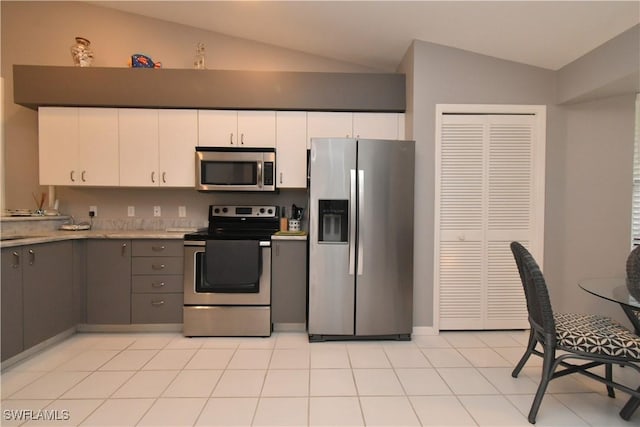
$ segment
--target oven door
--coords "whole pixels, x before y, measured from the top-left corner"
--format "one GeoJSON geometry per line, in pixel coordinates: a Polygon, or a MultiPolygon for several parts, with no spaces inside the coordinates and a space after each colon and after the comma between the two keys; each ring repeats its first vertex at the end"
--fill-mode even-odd
{"type": "Polygon", "coordinates": [[[205,241],[185,241],[184,254],[184,305],[269,305],[271,292],[271,252],[270,241],[260,242],[262,262],[262,268],[259,280],[258,292],[231,292],[227,290],[223,292],[217,292],[198,282],[204,279],[203,267],[205,262],[205,241]],[[208,290],[205,292],[197,292],[200,287],[208,290]]]}

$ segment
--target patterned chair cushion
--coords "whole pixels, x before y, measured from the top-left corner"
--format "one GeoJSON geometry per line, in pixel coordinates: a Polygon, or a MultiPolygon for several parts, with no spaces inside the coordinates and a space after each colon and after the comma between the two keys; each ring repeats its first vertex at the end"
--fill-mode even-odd
{"type": "Polygon", "coordinates": [[[559,346],[579,352],[624,358],[640,362],[640,338],[622,325],[609,318],[596,315],[586,315],[570,313],[555,313],[554,318],[556,325],[556,338],[559,346]]]}

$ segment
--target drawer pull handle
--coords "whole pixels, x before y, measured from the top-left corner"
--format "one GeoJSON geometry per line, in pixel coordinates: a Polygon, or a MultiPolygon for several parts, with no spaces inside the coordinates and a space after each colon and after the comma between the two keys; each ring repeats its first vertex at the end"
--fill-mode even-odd
{"type": "Polygon", "coordinates": [[[14,262],[12,266],[12,267],[17,269],[18,268],[20,267],[20,256],[18,252],[14,251],[12,254],[14,258],[14,262]]]}
{"type": "Polygon", "coordinates": [[[155,307],[159,307],[163,305],[164,305],[165,301],[164,300],[160,300],[158,301],[151,301],[151,305],[155,307]]]}
{"type": "Polygon", "coordinates": [[[28,252],[29,254],[29,265],[33,265],[35,262],[35,253],[34,251],[30,249],[28,252]]]}
{"type": "Polygon", "coordinates": [[[152,264],[152,269],[157,270],[163,270],[165,268],[165,264],[152,264]]]}
{"type": "Polygon", "coordinates": [[[121,247],[121,256],[126,256],[127,243],[123,243],[121,247]]]}
{"type": "Polygon", "coordinates": [[[159,246],[152,246],[152,250],[158,252],[165,250],[166,247],[163,245],[159,246]]]}
{"type": "Polygon", "coordinates": [[[161,288],[165,286],[165,282],[154,282],[153,284],[152,282],[152,287],[155,288],[161,288]]]}

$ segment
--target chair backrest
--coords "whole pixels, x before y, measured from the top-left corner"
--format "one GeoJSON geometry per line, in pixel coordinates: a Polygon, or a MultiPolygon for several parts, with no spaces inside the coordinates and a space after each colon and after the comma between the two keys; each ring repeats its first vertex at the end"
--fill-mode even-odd
{"type": "Polygon", "coordinates": [[[518,242],[511,242],[511,248],[521,279],[525,294],[530,323],[532,328],[537,332],[543,334],[545,338],[551,340],[555,343],[555,323],[551,304],[548,291],[544,277],[536,261],[527,249],[518,242]]]}

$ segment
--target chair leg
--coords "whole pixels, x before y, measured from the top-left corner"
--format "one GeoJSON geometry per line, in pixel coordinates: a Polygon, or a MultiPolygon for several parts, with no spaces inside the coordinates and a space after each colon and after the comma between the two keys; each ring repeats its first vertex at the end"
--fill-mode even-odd
{"type": "Polygon", "coordinates": [[[535,424],[535,420],[545,392],[549,382],[552,378],[555,369],[557,365],[555,359],[555,349],[550,349],[544,348],[543,355],[543,363],[541,379],[528,416],[528,420],[531,424],[535,424]]]}
{"type": "Polygon", "coordinates": [[[519,374],[522,369],[531,355],[537,343],[533,329],[530,329],[529,342],[528,340],[527,348],[524,354],[512,372],[512,377],[516,378],[519,374]]]}
{"type": "MultiPolygon", "coordinates": [[[[611,382],[613,381],[613,365],[609,363],[605,364],[606,379],[611,382]]],[[[607,384],[607,388],[608,396],[612,398],[615,398],[615,393],[614,388],[610,385],[607,384]]]]}

